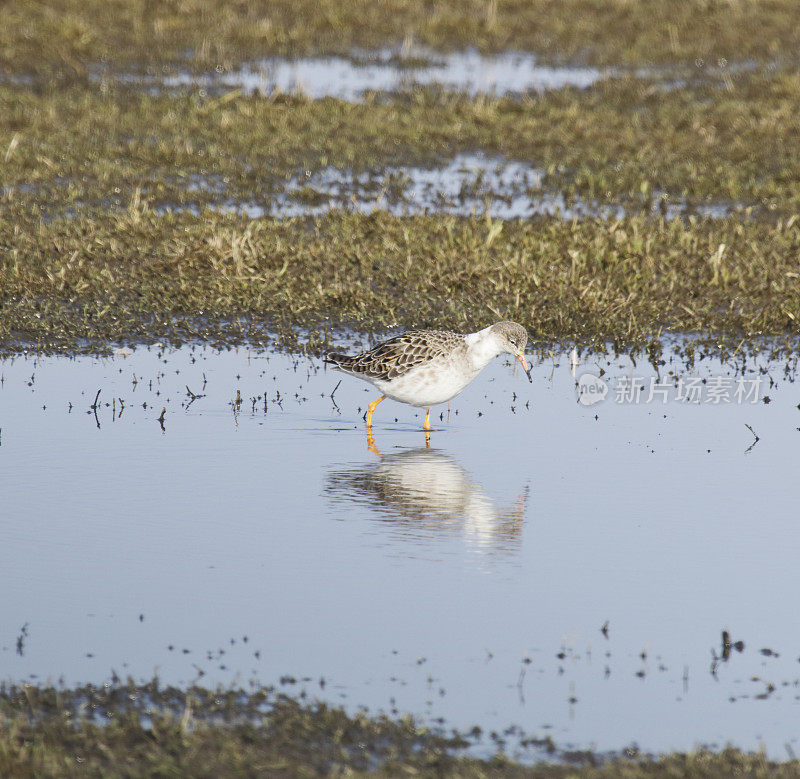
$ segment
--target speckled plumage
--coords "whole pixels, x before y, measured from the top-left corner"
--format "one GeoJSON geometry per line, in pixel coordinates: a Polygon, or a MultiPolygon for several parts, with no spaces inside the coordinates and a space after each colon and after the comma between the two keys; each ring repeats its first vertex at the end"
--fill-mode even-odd
{"type": "Polygon", "coordinates": [[[467,346],[465,335],[447,331],[425,330],[413,330],[391,338],[366,352],[353,356],[336,353],[329,354],[326,360],[345,372],[366,378],[387,381],[401,377],[413,369],[437,360],[443,361],[456,357],[461,353],[466,354],[467,346]]]}

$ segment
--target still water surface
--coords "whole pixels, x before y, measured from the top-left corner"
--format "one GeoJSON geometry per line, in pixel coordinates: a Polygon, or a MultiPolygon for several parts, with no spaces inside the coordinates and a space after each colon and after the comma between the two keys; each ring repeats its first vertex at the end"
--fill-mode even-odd
{"type": "MultiPolygon", "coordinates": [[[[0,362],[0,543],[0,678],[101,682],[112,673],[179,683],[277,683],[335,703],[415,714],[461,728],[500,729],[512,724],[561,744],[614,750],[635,742],[647,750],[686,749],[698,743],[768,748],[775,757],[800,748],[795,727],[800,711],[800,626],[795,605],[800,587],[797,461],[800,436],[797,386],[780,363],[760,363],[762,382],[757,403],[616,402],[615,383],[654,371],[627,358],[581,359],[574,375],[603,373],[609,396],[592,407],[579,404],[567,354],[535,364],[532,382],[498,359],[443,414],[427,448],[417,410],[387,402],[376,411],[374,452],[368,448],[361,416],[375,393],[354,379],[337,374],[308,359],[256,351],[185,347],[179,350],[137,349],[127,358],[16,358],[0,362]],[[724,629],[746,646],[711,668],[724,629]]],[[[732,369],[708,360],[689,368],[668,359],[660,374],[736,378],[732,369]]]]}
{"type": "MultiPolygon", "coordinates": [[[[286,181],[276,183],[271,198],[256,200],[224,199],[225,184],[215,177],[197,177],[185,183],[188,192],[215,193],[219,200],[207,204],[211,209],[244,215],[251,219],[273,216],[279,218],[322,215],[335,210],[348,210],[366,214],[381,210],[400,216],[434,213],[447,213],[465,217],[487,215],[493,218],[510,219],[553,216],[565,219],[622,219],[627,214],[645,214],[670,220],[690,216],[719,219],[738,213],[742,218],[749,218],[755,208],[731,201],[690,202],[658,191],[649,202],[605,203],[569,195],[546,182],[546,172],[532,163],[470,151],[440,161],[440,166],[387,166],[359,171],[329,167],[301,172],[286,181]]],[[[158,211],[187,210],[200,215],[202,205],[165,203],[157,206],[158,211]]]]}
{"type": "Polygon", "coordinates": [[[422,86],[437,86],[443,89],[462,91],[472,96],[480,94],[502,95],[543,91],[568,87],[586,88],[607,75],[599,69],[583,66],[559,67],[539,64],[535,55],[525,52],[507,52],[491,55],[484,55],[472,49],[447,53],[426,51],[419,52],[425,59],[410,68],[389,49],[361,53],[360,62],[344,57],[270,58],[227,72],[198,75],[185,71],[165,77],[159,81],[162,87],[171,88],[193,85],[212,90],[238,88],[249,94],[257,93],[269,95],[276,90],[289,93],[301,92],[312,98],[332,97],[349,101],[361,101],[367,91],[392,92],[422,86]]]}

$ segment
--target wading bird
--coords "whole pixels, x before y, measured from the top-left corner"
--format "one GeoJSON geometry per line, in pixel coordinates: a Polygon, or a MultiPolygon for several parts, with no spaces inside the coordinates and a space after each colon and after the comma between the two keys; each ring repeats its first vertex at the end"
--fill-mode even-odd
{"type": "Polygon", "coordinates": [[[426,409],[424,429],[430,431],[430,408],[449,400],[462,391],[492,359],[503,353],[511,354],[519,361],[532,382],[530,371],[523,354],[529,337],[524,327],[512,321],[501,321],[475,333],[465,334],[432,330],[414,330],[388,339],[367,352],[355,355],[329,353],[325,360],[340,370],[370,383],[383,394],[369,404],[366,416],[366,425],[369,433],[375,408],[387,397],[400,402],[426,409]]]}

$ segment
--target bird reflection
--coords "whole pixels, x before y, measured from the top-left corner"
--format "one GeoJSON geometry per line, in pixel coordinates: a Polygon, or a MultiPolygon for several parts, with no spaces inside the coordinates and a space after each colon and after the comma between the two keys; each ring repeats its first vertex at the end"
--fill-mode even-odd
{"type": "Polygon", "coordinates": [[[463,536],[471,546],[487,550],[512,550],[520,545],[527,491],[523,492],[509,508],[500,510],[477,482],[453,459],[440,451],[426,447],[384,455],[374,462],[356,465],[331,472],[326,479],[325,492],[336,502],[353,502],[369,508],[376,518],[390,523],[407,540],[424,542],[434,537],[463,536]]]}

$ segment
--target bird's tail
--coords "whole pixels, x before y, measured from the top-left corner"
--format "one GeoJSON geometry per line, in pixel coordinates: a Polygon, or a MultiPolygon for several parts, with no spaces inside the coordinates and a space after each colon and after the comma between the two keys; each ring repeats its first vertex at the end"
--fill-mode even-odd
{"type": "Polygon", "coordinates": [[[347,369],[352,366],[356,358],[352,356],[340,353],[330,353],[325,356],[323,362],[333,364],[338,368],[347,369]]]}

